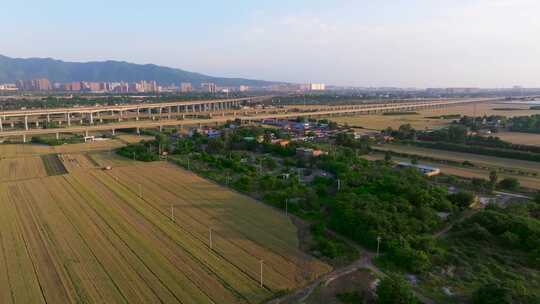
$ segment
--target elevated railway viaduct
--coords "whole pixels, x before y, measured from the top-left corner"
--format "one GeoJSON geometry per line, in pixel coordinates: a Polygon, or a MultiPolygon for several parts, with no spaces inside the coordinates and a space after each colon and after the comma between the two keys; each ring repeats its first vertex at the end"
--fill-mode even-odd
{"type": "Polygon", "coordinates": [[[238,120],[245,122],[260,121],[266,119],[283,119],[301,116],[310,117],[320,117],[340,115],[373,114],[385,112],[410,111],[432,108],[448,107],[457,105],[499,100],[486,98],[411,102],[361,105],[321,106],[304,110],[292,107],[263,109],[241,109],[244,104],[269,98],[269,96],[222,100],[181,102],[166,103],[70,108],[64,108],[37,110],[8,111],[0,113],[0,138],[7,137],[21,136],[25,143],[28,136],[48,134],[56,134],[58,139],[60,133],[82,133],[88,135],[89,132],[106,131],[113,131],[123,129],[160,128],[166,126],[198,126],[223,123],[232,120],[238,120]],[[44,128],[45,124],[55,122],[55,127],[44,128]]]}

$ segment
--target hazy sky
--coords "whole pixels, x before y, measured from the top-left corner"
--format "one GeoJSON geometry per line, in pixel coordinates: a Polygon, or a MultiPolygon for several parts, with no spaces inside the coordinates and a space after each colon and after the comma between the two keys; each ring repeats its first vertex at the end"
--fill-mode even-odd
{"type": "Polygon", "coordinates": [[[235,76],[296,82],[321,82],[344,85],[421,87],[444,86],[470,86],[497,87],[517,85],[540,87],[540,0],[258,0],[185,1],[179,0],[94,0],[90,1],[56,0],[18,0],[3,2],[0,6],[0,54],[15,57],[50,57],[75,61],[114,59],[140,63],[153,63],[220,76],[235,76]]]}

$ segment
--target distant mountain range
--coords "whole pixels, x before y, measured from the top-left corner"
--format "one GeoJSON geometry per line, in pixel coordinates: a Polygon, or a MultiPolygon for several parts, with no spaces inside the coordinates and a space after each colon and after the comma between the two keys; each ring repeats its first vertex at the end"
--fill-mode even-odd
{"type": "Polygon", "coordinates": [[[237,86],[241,85],[256,86],[264,86],[276,83],[274,82],[237,78],[231,78],[215,77],[183,70],[149,64],[142,65],[119,61],[87,62],[68,62],[47,58],[30,58],[26,59],[16,58],[12,58],[0,55],[0,83],[12,83],[18,80],[28,80],[40,78],[46,78],[53,82],[92,81],[117,82],[121,81],[134,82],[141,80],[154,80],[163,85],[174,84],[178,85],[182,82],[189,82],[195,85],[206,82],[211,82],[221,86],[237,86]]]}

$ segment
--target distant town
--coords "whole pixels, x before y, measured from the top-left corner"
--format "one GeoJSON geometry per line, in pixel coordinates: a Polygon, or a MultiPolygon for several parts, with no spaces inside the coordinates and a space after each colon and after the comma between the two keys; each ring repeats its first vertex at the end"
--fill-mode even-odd
{"type": "MultiPolygon", "coordinates": [[[[189,82],[182,82],[178,84],[162,85],[152,80],[143,80],[136,82],[127,82],[123,81],[117,82],[100,82],[78,81],[63,83],[51,81],[45,78],[28,80],[19,80],[13,83],[0,84],[0,91],[15,92],[33,92],[37,91],[42,92],[83,92],[106,93],[152,93],[167,92],[171,93],[176,92],[186,93],[193,92],[216,93],[241,92],[246,92],[252,89],[247,85],[240,85],[235,87],[229,86],[219,86],[215,83],[207,82],[196,84],[189,82]]],[[[286,91],[291,90],[314,91],[326,91],[326,85],[322,83],[311,83],[298,85],[278,84],[267,87],[259,88],[255,88],[258,90],[286,91]]]]}

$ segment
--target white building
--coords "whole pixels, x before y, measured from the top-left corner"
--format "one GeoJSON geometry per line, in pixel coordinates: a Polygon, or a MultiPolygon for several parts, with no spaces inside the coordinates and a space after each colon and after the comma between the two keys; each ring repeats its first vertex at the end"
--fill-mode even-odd
{"type": "Polygon", "coordinates": [[[324,83],[312,83],[309,85],[309,89],[312,91],[325,91],[326,87],[324,83]]]}
{"type": "Polygon", "coordinates": [[[0,91],[17,91],[18,89],[16,85],[17,84],[0,84],[0,91]]]}
{"type": "Polygon", "coordinates": [[[441,170],[439,168],[423,165],[414,164],[403,162],[399,162],[397,165],[398,168],[413,168],[417,170],[423,174],[429,177],[434,176],[441,174],[441,170]]]}

